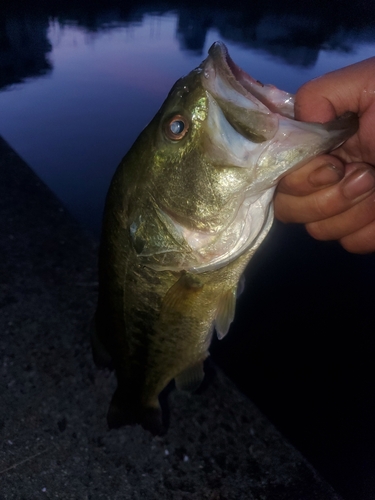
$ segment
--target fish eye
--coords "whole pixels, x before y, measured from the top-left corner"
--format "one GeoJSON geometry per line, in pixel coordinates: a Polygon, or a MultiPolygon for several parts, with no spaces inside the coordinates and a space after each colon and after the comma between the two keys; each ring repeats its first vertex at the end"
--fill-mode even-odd
{"type": "Polygon", "coordinates": [[[172,140],[181,140],[185,136],[188,131],[189,127],[189,123],[185,117],[181,115],[176,115],[167,121],[165,128],[165,132],[168,138],[172,140]]]}

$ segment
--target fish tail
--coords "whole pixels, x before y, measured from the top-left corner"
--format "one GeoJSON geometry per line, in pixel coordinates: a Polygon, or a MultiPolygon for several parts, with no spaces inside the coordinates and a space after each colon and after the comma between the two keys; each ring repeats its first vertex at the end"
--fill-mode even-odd
{"type": "Polygon", "coordinates": [[[145,406],[138,402],[131,402],[131,398],[124,397],[124,392],[118,388],[114,393],[107,415],[107,421],[109,429],[122,427],[122,426],[139,424],[145,429],[149,431],[154,435],[162,435],[167,431],[163,421],[163,414],[159,404],[157,402],[157,406],[145,406]]]}

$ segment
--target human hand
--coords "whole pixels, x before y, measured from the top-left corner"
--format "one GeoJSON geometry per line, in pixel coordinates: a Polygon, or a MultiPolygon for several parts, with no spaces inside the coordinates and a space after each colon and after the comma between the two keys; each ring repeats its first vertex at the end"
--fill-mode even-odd
{"type": "Polygon", "coordinates": [[[347,111],[353,111],[359,115],[359,130],[341,146],[328,155],[319,156],[300,169],[284,177],[279,183],[275,198],[275,215],[280,221],[304,223],[308,232],[315,238],[321,240],[338,240],[346,250],[356,253],[367,253],[375,251],[375,57],[322,76],[309,82],[300,88],[296,95],[295,113],[298,120],[324,122],[331,120],[347,111]]]}

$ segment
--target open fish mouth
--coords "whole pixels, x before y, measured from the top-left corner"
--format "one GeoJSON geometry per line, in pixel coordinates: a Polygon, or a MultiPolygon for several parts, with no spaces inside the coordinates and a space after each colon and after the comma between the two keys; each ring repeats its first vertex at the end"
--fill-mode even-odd
{"type": "Polygon", "coordinates": [[[254,103],[254,97],[258,102],[258,109],[264,112],[278,113],[284,117],[294,118],[294,95],[279,89],[273,85],[267,84],[266,85],[255,79],[247,73],[234,62],[230,56],[227,47],[221,42],[215,42],[209,50],[209,56],[214,62],[216,73],[222,77],[234,90],[254,103]],[[260,104],[264,104],[263,108],[260,104]]]}
{"type": "Polygon", "coordinates": [[[294,119],[294,95],[279,89],[273,85],[260,83],[235,64],[231,58],[225,45],[221,42],[215,42],[209,50],[209,55],[200,67],[202,84],[208,96],[209,104],[209,124],[211,139],[210,153],[216,156],[221,156],[223,160],[234,166],[251,168],[253,172],[262,170],[261,178],[266,181],[261,188],[268,188],[275,184],[283,175],[307,162],[310,158],[339,146],[344,140],[355,132],[358,126],[358,119],[352,113],[348,113],[331,122],[324,124],[302,122],[294,119]]]}
{"type": "MultiPolygon", "coordinates": [[[[220,42],[215,42],[210,48],[208,57],[202,64],[202,83],[208,94],[220,108],[227,122],[232,126],[234,130],[253,143],[262,143],[273,138],[278,128],[278,118],[275,112],[278,103],[272,103],[272,96],[268,95],[273,91],[282,92],[274,87],[270,89],[254,79],[233,62],[225,45],[220,42]]],[[[217,123],[217,127],[226,128],[221,118],[217,123]]],[[[287,93],[287,100],[293,103],[293,96],[287,93]]],[[[211,110],[215,115],[215,108],[211,105],[211,110]]],[[[291,117],[290,111],[284,115],[291,117]]],[[[289,108],[293,108],[293,104],[289,104],[289,108]]]]}

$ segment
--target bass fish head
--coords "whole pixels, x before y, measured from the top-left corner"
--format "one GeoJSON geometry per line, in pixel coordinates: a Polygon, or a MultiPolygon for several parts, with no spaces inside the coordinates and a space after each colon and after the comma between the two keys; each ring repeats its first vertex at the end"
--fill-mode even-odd
{"type": "Polygon", "coordinates": [[[147,203],[133,212],[131,219],[131,232],[135,247],[145,264],[157,269],[182,270],[201,272],[216,269],[228,264],[246,251],[259,245],[270,227],[273,218],[272,203],[274,188],[282,176],[294,169],[298,168],[317,155],[335,148],[356,131],[358,124],[356,116],[349,114],[327,124],[300,122],[294,119],[294,96],[271,85],[265,85],[253,79],[232,61],[224,44],[216,41],[210,49],[208,57],[201,65],[175,84],[159,112],[138,140],[143,159],[137,163],[137,168],[144,168],[142,185],[147,203]]]}

